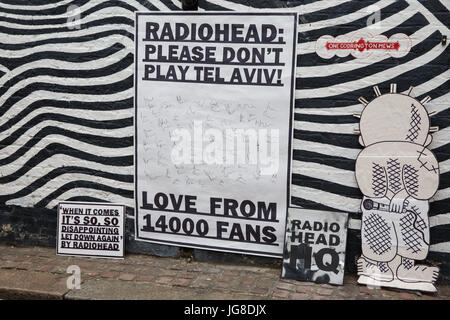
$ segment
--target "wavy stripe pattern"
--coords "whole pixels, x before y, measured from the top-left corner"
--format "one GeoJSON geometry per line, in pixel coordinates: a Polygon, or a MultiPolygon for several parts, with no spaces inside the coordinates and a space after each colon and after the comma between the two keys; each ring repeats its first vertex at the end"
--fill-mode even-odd
{"type": "MultiPolygon", "coordinates": [[[[0,4],[0,142],[0,203],[53,208],[60,200],[83,200],[121,202],[133,208],[133,84],[134,10],[181,10],[180,0],[28,0],[26,4],[3,0],[0,4]],[[67,22],[77,18],[82,28],[69,28],[67,22]],[[76,6],[78,11],[67,10],[76,6]]],[[[350,228],[358,228],[361,195],[354,177],[354,162],[361,148],[352,132],[359,121],[351,115],[363,109],[356,100],[362,95],[369,99],[374,97],[372,87],[377,84],[382,91],[388,91],[390,83],[397,83],[398,91],[406,91],[412,85],[419,100],[428,95],[433,99],[426,107],[435,114],[431,119],[433,126],[439,126],[441,130],[435,134],[431,147],[440,162],[441,182],[438,192],[430,203],[430,220],[432,227],[432,251],[450,252],[450,131],[448,47],[441,44],[441,34],[449,34],[448,6],[441,0],[340,0],[267,1],[251,0],[201,0],[199,11],[272,10],[297,10],[300,15],[297,52],[297,73],[292,172],[292,204],[306,208],[350,212],[352,219],[350,228]],[[322,34],[335,36],[355,31],[370,31],[366,20],[373,14],[370,4],[380,9],[381,20],[374,24],[375,31],[388,37],[399,32],[409,35],[412,40],[411,53],[400,59],[381,57],[365,61],[357,60],[351,56],[322,59],[315,52],[315,42],[322,34]]]]}

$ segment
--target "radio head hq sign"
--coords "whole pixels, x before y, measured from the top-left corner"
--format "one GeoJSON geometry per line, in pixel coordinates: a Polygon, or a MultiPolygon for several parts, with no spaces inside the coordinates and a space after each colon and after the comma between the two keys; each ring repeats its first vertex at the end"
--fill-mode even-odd
{"type": "Polygon", "coordinates": [[[276,257],[282,257],[289,192],[295,64],[297,15],[292,13],[151,13],[136,13],[135,91],[135,177],[136,239],[165,244],[276,257]]]}
{"type": "Polygon", "coordinates": [[[293,279],[303,281],[309,281],[319,283],[325,283],[342,285],[344,276],[346,243],[348,223],[348,213],[312,210],[308,210],[299,208],[290,208],[288,220],[286,228],[286,244],[284,250],[282,273],[282,278],[293,279]]]}

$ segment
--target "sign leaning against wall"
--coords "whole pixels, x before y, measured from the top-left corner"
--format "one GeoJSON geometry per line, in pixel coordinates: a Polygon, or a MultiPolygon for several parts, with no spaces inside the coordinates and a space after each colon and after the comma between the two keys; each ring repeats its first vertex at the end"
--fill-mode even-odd
{"type": "Polygon", "coordinates": [[[297,13],[146,13],[136,13],[135,91],[135,179],[136,239],[165,244],[276,257],[282,257],[289,192],[294,84],[297,13]]]}

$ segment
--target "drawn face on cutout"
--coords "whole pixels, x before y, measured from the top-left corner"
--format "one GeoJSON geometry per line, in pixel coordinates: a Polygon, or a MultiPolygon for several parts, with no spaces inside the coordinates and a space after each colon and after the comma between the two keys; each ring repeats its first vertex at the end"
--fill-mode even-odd
{"type": "Polygon", "coordinates": [[[429,133],[430,125],[429,116],[423,104],[414,98],[408,95],[395,93],[387,93],[379,96],[369,103],[367,103],[361,115],[360,126],[360,136],[359,141],[362,146],[368,146],[378,142],[387,141],[398,141],[415,143],[424,146],[431,144],[432,138],[429,133]]]}

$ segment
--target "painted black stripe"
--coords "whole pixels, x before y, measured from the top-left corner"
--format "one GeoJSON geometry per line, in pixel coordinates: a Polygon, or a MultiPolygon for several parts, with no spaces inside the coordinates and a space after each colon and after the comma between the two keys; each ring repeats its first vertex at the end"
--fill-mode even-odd
{"type": "Polygon", "coordinates": [[[171,11],[179,11],[183,9],[178,8],[171,0],[159,0],[171,11]]]}
{"type": "Polygon", "coordinates": [[[297,150],[293,149],[293,159],[298,161],[316,163],[321,164],[340,169],[347,170],[352,174],[355,169],[355,160],[337,156],[332,156],[324,154],[309,151],[301,150],[297,150]]]}
{"type": "Polygon", "coordinates": [[[118,101],[105,102],[101,101],[95,102],[73,101],[47,100],[49,99],[39,100],[35,101],[29,105],[19,113],[0,126],[0,132],[4,131],[11,127],[22,119],[27,115],[35,110],[46,107],[51,107],[56,108],[78,110],[90,110],[111,111],[127,109],[133,107],[133,99],[131,98],[118,101]]]}
{"type": "MultiPolygon", "coordinates": [[[[417,100],[421,101],[421,100],[427,96],[429,96],[433,99],[436,99],[445,95],[450,91],[450,80],[447,80],[447,81],[431,90],[421,95],[417,96],[417,100]]],[[[437,75],[437,77],[444,77],[441,75],[437,75]]],[[[434,116],[437,117],[439,117],[439,115],[434,116]]]]}
{"type": "MultiPolygon", "coordinates": [[[[306,42],[315,41],[323,35],[330,35],[334,37],[356,31],[363,28],[367,27],[367,19],[372,14],[366,14],[363,18],[343,24],[322,28],[304,32],[301,32],[301,28],[298,37],[298,44],[306,42]]],[[[381,14],[381,22],[386,19],[395,14],[397,14],[408,7],[407,2],[403,0],[399,0],[390,5],[385,7],[380,10],[381,14]]]]}
{"type": "Polygon", "coordinates": [[[438,161],[438,162],[442,162],[450,159],[450,143],[445,144],[437,148],[432,149],[432,150],[438,161]]]}
{"type": "Polygon", "coordinates": [[[429,212],[429,216],[436,216],[442,214],[450,213],[450,202],[448,198],[446,198],[444,199],[430,202],[429,206],[430,206],[429,212]]]}
{"type": "MultiPolygon", "coordinates": [[[[75,132],[73,131],[58,127],[48,126],[43,128],[35,135],[31,138],[19,149],[12,155],[4,159],[0,159],[0,165],[2,163],[17,153],[21,152],[24,149],[28,149],[32,147],[47,136],[50,135],[60,135],[84,142],[91,145],[109,148],[121,148],[128,147],[133,145],[133,137],[114,137],[100,136],[91,134],[75,132]]],[[[0,141],[0,150],[1,150],[8,146],[13,144],[20,136],[13,134],[0,141]]],[[[29,128],[21,128],[16,131],[24,131],[29,128]]]]}
{"type": "Polygon", "coordinates": [[[357,149],[362,149],[358,141],[358,135],[351,134],[333,133],[312,131],[308,131],[296,129],[294,129],[294,138],[297,139],[307,141],[317,142],[330,145],[333,145],[346,148],[357,149]]]}
{"type": "Polygon", "coordinates": [[[450,224],[446,224],[444,225],[440,225],[431,227],[430,230],[430,243],[431,245],[449,241],[450,224]]]}
{"type": "MultiPolygon", "coordinates": [[[[47,16],[56,15],[60,15],[65,14],[70,6],[76,6],[82,8],[83,5],[87,4],[90,0],[74,0],[74,1],[47,9],[35,9],[37,10],[28,9],[2,8],[2,12],[6,13],[10,13],[16,15],[24,15],[28,16],[39,15],[49,15],[47,16]]],[[[154,11],[159,11],[155,6],[151,4],[151,1],[145,0],[134,0],[148,9],[154,11]]],[[[113,0],[109,0],[106,2],[111,2],[113,6],[120,6],[121,1],[113,0]]],[[[18,4],[15,1],[14,4],[18,4]]],[[[44,3],[40,3],[41,6],[44,3]]]]}
{"type": "MultiPolygon", "coordinates": [[[[450,28],[449,12],[447,8],[438,0],[418,0],[421,4],[431,12],[435,18],[436,18],[444,25],[448,28],[450,28]]],[[[447,0],[442,0],[445,1],[449,1],[447,0]]]]}
{"type": "MultiPolygon", "coordinates": [[[[51,17],[44,19],[21,19],[8,17],[4,17],[0,16],[0,21],[18,24],[31,25],[37,25],[66,24],[68,20],[69,16],[61,18],[51,18],[51,17]]],[[[110,7],[116,8],[120,7],[127,10],[133,12],[138,10],[134,7],[122,1],[110,0],[111,1],[106,1],[95,6],[85,11],[80,12],[79,18],[82,19],[87,16],[100,10],[110,7]]]]}
{"type": "Polygon", "coordinates": [[[287,1],[281,0],[244,0],[246,1],[238,0],[227,0],[225,1],[232,2],[238,4],[243,4],[250,7],[257,8],[290,8],[295,7],[306,4],[315,2],[318,0],[314,1],[308,0],[304,1],[298,0],[287,1]]]}
{"type": "MultiPolygon", "coordinates": [[[[349,55],[345,57],[339,57],[336,55],[329,59],[324,59],[319,56],[318,56],[316,52],[312,52],[314,53],[302,54],[297,55],[297,67],[305,67],[318,66],[329,65],[333,65],[350,61],[357,59],[350,55],[349,55]]],[[[300,69],[299,68],[300,76],[302,71],[301,69],[300,69]]],[[[337,68],[340,66],[333,66],[333,68],[337,68]]]]}
{"type": "Polygon", "coordinates": [[[439,190],[445,189],[450,187],[450,170],[449,172],[443,173],[440,174],[439,179],[439,190]]]}
{"type": "Polygon", "coordinates": [[[42,40],[23,43],[17,44],[7,44],[0,41],[0,49],[7,50],[16,51],[34,47],[42,45],[51,44],[77,43],[86,42],[96,40],[113,35],[121,35],[125,36],[134,41],[134,35],[126,30],[119,29],[117,30],[110,30],[92,34],[81,36],[75,37],[53,38],[52,37],[42,40]]]}
{"type": "MultiPolygon", "coordinates": [[[[75,124],[91,128],[102,129],[108,130],[113,129],[123,128],[133,126],[133,117],[113,120],[95,120],[79,118],[71,116],[61,114],[53,113],[43,113],[36,116],[30,120],[8,136],[7,139],[13,139],[10,137],[15,137],[16,139],[25,133],[26,131],[44,121],[48,120],[71,124],[75,124]]],[[[4,124],[2,128],[9,129],[4,124]]]]}
{"type": "Polygon", "coordinates": [[[347,212],[351,214],[351,216],[353,215],[357,215],[360,217],[357,212],[352,212],[340,210],[332,207],[327,206],[322,203],[320,203],[293,196],[291,196],[291,202],[293,206],[297,206],[301,207],[305,209],[318,210],[342,212],[347,212]]]}
{"type": "Polygon", "coordinates": [[[227,7],[217,5],[209,2],[205,0],[199,0],[199,7],[204,9],[208,11],[232,11],[231,9],[225,8],[227,7]]]}
{"type": "MultiPolygon", "coordinates": [[[[106,157],[92,154],[70,147],[70,146],[58,143],[51,143],[41,150],[22,166],[28,170],[46,159],[57,154],[64,154],[75,158],[112,166],[120,166],[120,167],[133,165],[133,156],[129,155],[112,157],[106,157]]],[[[22,148],[8,158],[0,159],[0,165],[5,165],[16,160],[29,150],[22,148]]]]}
{"type": "Polygon", "coordinates": [[[359,123],[359,119],[351,115],[342,115],[338,116],[334,115],[318,115],[310,114],[295,112],[294,117],[295,121],[301,121],[314,123],[333,124],[350,124],[355,123],[353,124],[359,123]]]}
{"type": "MultiPolygon", "coordinates": [[[[77,202],[96,202],[105,203],[109,203],[111,202],[104,199],[101,199],[89,196],[76,196],[68,199],[66,199],[63,201],[72,202],[70,201],[77,202]]],[[[58,205],[57,205],[53,208],[57,208],[58,205]]]]}
{"type": "MultiPolygon", "coordinates": [[[[316,98],[296,99],[296,108],[320,108],[343,107],[356,104],[360,96],[364,96],[369,100],[375,97],[373,86],[378,85],[381,91],[389,92],[389,87],[391,83],[397,83],[398,92],[407,90],[411,86],[417,86],[430,80],[445,72],[448,68],[448,56],[450,52],[450,46],[447,46],[439,56],[423,65],[414,69],[408,71],[393,78],[383,82],[371,84],[371,85],[360,89],[347,92],[339,95],[320,98],[316,98]],[[416,75],[422,75],[419,77],[416,75]]],[[[428,91],[427,95],[429,95],[434,98],[428,91]]]]}
{"type": "Polygon", "coordinates": [[[310,89],[325,88],[334,85],[351,81],[362,80],[363,78],[371,76],[377,73],[382,72],[401,65],[417,58],[417,53],[426,52],[441,44],[441,33],[437,31],[422,41],[413,48],[414,54],[408,54],[401,58],[396,58],[390,57],[369,65],[346,72],[340,72],[331,76],[321,77],[302,78],[296,83],[300,84],[298,88],[306,89],[310,89]]]}
{"type": "Polygon", "coordinates": [[[109,84],[101,85],[79,86],[71,86],[40,82],[32,83],[16,91],[14,95],[10,97],[4,102],[0,112],[0,117],[12,106],[19,101],[33,92],[38,90],[42,90],[52,92],[60,92],[72,94],[84,94],[99,95],[99,97],[102,95],[117,93],[133,87],[133,77],[132,75],[125,79],[115,82],[109,84]]]}
{"type": "Polygon", "coordinates": [[[123,44],[119,43],[115,43],[109,47],[101,50],[95,51],[86,52],[72,53],[57,51],[45,51],[33,53],[19,58],[0,57],[0,64],[6,66],[9,70],[13,70],[21,65],[29,63],[43,59],[50,59],[68,62],[75,62],[80,63],[98,60],[107,57],[116,53],[125,48],[123,44]]]}
{"type": "Polygon", "coordinates": [[[0,89],[0,97],[4,94],[12,87],[24,79],[40,76],[50,76],[64,78],[64,79],[71,78],[95,78],[109,76],[124,70],[133,64],[134,60],[132,52],[123,57],[121,60],[98,69],[88,69],[84,70],[76,69],[71,70],[69,69],[40,68],[29,69],[15,76],[6,82],[4,84],[0,89]]]}
{"type": "MultiPolygon", "coordinates": [[[[349,187],[344,185],[326,180],[319,179],[310,177],[305,175],[293,173],[292,176],[292,184],[294,185],[306,187],[324,191],[338,195],[350,198],[357,199],[362,199],[362,195],[361,191],[357,188],[353,187],[349,187]]],[[[349,172],[350,175],[353,174],[349,172]]]]}
{"type": "MultiPolygon", "coordinates": [[[[294,173],[292,175],[292,183],[296,185],[303,185],[312,188],[322,190],[333,193],[345,196],[350,195],[361,195],[361,194],[358,188],[345,186],[340,184],[316,178],[309,177],[307,172],[305,175],[294,173]]],[[[440,182],[438,190],[442,190],[448,188],[450,185],[450,172],[447,172],[440,175],[440,182]]],[[[355,171],[348,170],[348,174],[353,176],[355,171]]],[[[310,158],[308,162],[320,163],[310,158]]],[[[354,161],[350,161],[353,163],[353,170],[354,168],[354,161]]],[[[294,154],[294,161],[296,157],[294,154]]]]}
{"type": "Polygon", "coordinates": [[[2,0],[2,3],[10,5],[23,6],[37,6],[47,4],[57,4],[58,2],[62,2],[63,0],[17,0],[2,0]]]}
{"type": "MultiPolygon", "coordinates": [[[[74,0],[74,1],[61,5],[57,5],[54,7],[46,9],[38,9],[34,10],[30,9],[3,8],[1,9],[3,13],[8,13],[16,15],[26,15],[30,16],[37,15],[60,15],[66,13],[68,8],[71,6],[76,6],[80,7],[88,3],[90,0],[74,0]]],[[[41,5],[44,3],[40,3],[41,5]]]]}
{"type": "MultiPolygon", "coordinates": [[[[324,154],[309,151],[301,150],[293,150],[293,160],[301,161],[304,162],[315,163],[328,166],[335,168],[349,171],[349,174],[354,174],[355,166],[355,160],[341,157],[337,156],[332,156],[324,154]]],[[[445,174],[441,174],[441,177],[439,189],[444,189],[448,187],[450,182],[450,177],[448,177],[448,173],[443,173],[445,174]]],[[[448,148],[450,149],[450,145],[448,148]]]]}
{"type": "Polygon", "coordinates": [[[435,115],[430,117],[431,122],[431,126],[438,126],[440,130],[447,128],[450,124],[450,108],[448,108],[444,110],[435,115]]]}
{"type": "MultiPolygon", "coordinates": [[[[411,17],[407,20],[403,22],[399,25],[394,28],[390,29],[382,34],[389,38],[394,34],[401,33],[405,34],[410,37],[415,33],[424,27],[430,24],[429,23],[428,19],[421,13],[416,13],[411,17]]],[[[416,49],[411,49],[414,50],[416,49]]]]}
{"type": "Polygon", "coordinates": [[[134,0],[136,1],[151,11],[159,11],[159,9],[155,6],[151,4],[151,1],[145,0],[134,0]]]}
{"type": "Polygon", "coordinates": [[[299,15],[300,23],[304,24],[317,22],[319,21],[333,19],[347,15],[379,2],[379,0],[366,0],[364,1],[350,1],[340,4],[336,0],[336,6],[305,14],[299,15]]]}
{"type": "MultiPolygon", "coordinates": [[[[58,168],[54,170],[50,173],[45,176],[48,178],[44,179],[41,177],[37,179],[45,182],[37,187],[39,187],[50,180],[62,174],[69,173],[83,173],[90,174],[94,176],[100,176],[111,179],[123,182],[133,182],[133,175],[125,175],[112,173],[102,172],[85,167],[71,166],[65,166],[58,168]]],[[[9,175],[4,176],[0,177],[0,184],[4,184],[9,183],[16,180],[25,175],[32,169],[48,158],[37,157],[37,155],[27,161],[27,166],[23,166],[16,171],[9,175]]],[[[113,161],[116,160],[113,158],[109,158],[113,161]]]]}
{"type": "MultiPolygon", "coordinates": [[[[0,32],[5,34],[12,35],[40,35],[48,33],[76,32],[79,29],[70,29],[67,24],[62,27],[49,28],[35,29],[22,29],[0,26],[0,32]]],[[[134,27],[134,20],[130,19],[126,17],[116,16],[106,18],[97,20],[86,23],[83,24],[83,28],[87,29],[92,28],[98,26],[103,26],[111,24],[118,25],[122,24],[134,27]]]]}
{"type": "Polygon", "coordinates": [[[122,197],[132,199],[133,197],[133,191],[109,186],[89,181],[80,180],[76,181],[70,182],[62,186],[40,201],[34,207],[44,207],[48,205],[48,203],[55,199],[57,199],[60,195],[69,190],[77,188],[87,188],[92,189],[99,190],[122,196],[122,197]]]}
{"type": "Polygon", "coordinates": [[[125,175],[106,172],[98,170],[95,170],[88,168],[72,166],[68,166],[55,169],[34,181],[29,185],[21,189],[17,192],[11,194],[0,196],[0,203],[8,201],[8,200],[23,197],[35,191],[45,185],[45,184],[61,175],[66,174],[76,174],[78,173],[95,176],[122,182],[128,182],[132,183],[133,177],[132,175],[125,175]]]}

